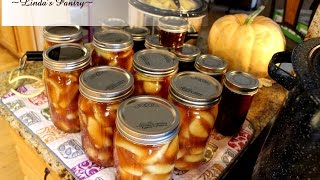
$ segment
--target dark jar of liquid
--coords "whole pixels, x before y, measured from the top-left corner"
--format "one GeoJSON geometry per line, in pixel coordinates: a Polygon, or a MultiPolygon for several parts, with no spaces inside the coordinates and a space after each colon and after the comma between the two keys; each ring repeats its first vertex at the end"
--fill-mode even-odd
{"type": "Polygon", "coordinates": [[[124,28],[125,31],[132,35],[133,39],[134,46],[133,47],[134,52],[136,52],[140,50],[145,49],[145,40],[146,36],[150,34],[150,30],[146,27],[138,27],[132,26],[128,26],[124,28]]]}
{"type": "Polygon", "coordinates": [[[165,16],[161,18],[160,18],[158,23],[159,31],[159,37],[160,45],[173,49],[180,48],[184,43],[185,37],[187,33],[188,27],[188,21],[181,17],[169,16],[165,16]]]}
{"type": "Polygon", "coordinates": [[[199,48],[193,45],[189,44],[184,44],[181,48],[177,49],[174,51],[173,52],[177,57],[179,61],[179,72],[186,71],[195,71],[195,69],[194,65],[196,57],[200,55],[201,52],[199,48]]]}
{"type": "Polygon", "coordinates": [[[215,123],[215,127],[216,131],[225,136],[231,136],[236,134],[240,129],[247,115],[249,109],[251,105],[254,95],[257,91],[259,86],[259,82],[257,78],[247,73],[236,71],[230,71],[226,73],[224,80],[224,85],[221,100],[219,104],[219,110],[217,119],[215,123]]]}

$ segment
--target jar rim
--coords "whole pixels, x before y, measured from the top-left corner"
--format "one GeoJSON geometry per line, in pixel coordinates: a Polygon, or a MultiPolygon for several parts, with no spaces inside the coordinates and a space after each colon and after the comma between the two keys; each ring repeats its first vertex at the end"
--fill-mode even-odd
{"type": "Polygon", "coordinates": [[[129,49],[133,47],[133,40],[132,35],[122,30],[118,30],[114,29],[111,30],[107,30],[98,32],[94,34],[92,43],[94,47],[100,50],[105,51],[123,51],[129,49]]]}
{"type": "Polygon", "coordinates": [[[81,39],[82,39],[82,30],[80,26],[45,26],[43,29],[43,37],[48,41],[56,43],[69,43],[77,41],[81,39]]]}
{"type": "Polygon", "coordinates": [[[258,90],[260,83],[259,85],[259,80],[254,76],[251,74],[245,72],[239,71],[228,71],[225,75],[224,81],[223,82],[226,87],[230,90],[238,94],[247,95],[254,95],[258,90]]]}
{"type": "Polygon", "coordinates": [[[185,19],[181,17],[173,16],[164,16],[160,18],[159,17],[158,24],[159,29],[165,31],[175,33],[180,33],[187,32],[188,30],[188,21],[185,19]]]}
{"type": "Polygon", "coordinates": [[[206,74],[213,75],[224,74],[227,70],[228,63],[223,59],[217,56],[209,54],[202,54],[204,55],[197,56],[194,65],[197,70],[201,72],[206,74]]]}

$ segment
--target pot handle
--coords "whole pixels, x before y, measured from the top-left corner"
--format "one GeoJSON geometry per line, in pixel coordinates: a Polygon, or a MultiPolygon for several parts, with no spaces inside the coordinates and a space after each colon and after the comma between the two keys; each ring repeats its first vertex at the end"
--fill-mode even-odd
{"type": "Polygon", "coordinates": [[[268,73],[271,78],[288,90],[290,90],[297,85],[297,81],[296,77],[295,77],[288,72],[280,68],[281,67],[276,64],[281,63],[292,63],[291,60],[291,56],[292,52],[290,51],[286,51],[282,52],[279,52],[273,55],[273,56],[268,66],[268,73]]]}

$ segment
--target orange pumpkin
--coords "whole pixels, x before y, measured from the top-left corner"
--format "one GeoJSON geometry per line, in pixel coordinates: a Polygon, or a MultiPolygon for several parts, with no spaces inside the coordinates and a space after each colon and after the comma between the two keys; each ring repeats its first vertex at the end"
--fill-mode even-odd
{"type": "Polygon", "coordinates": [[[269,62],[274,54],[281,51],[284,51],[286,42],[285,38],[278,24],[269,18],[263,16],[240,14],[233,15],[226,15],[214,22],[209,33],[208,42],[209,53],[225,59],[228,63],[228,70],[238,70],[250,73],[260,78],[268,76],[267,70],[269,62]]]}

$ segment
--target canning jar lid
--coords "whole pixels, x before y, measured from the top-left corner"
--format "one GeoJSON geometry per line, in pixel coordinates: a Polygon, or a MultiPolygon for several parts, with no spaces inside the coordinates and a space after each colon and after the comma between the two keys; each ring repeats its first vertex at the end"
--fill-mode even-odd
{"type": "Polygon", "coordinates": [[[90,62],[90,53],[85,46],[80,44],[74,43],[65,43],[61,44],[57,44],[50,47],[43,52],[43,63],[46,68],[56,71],[65,72],[67,72],[80,69],[86,67],[90,62]]]}
{"type": "Polygon", "coordinates": [[[133,83],[134,82],[133,77],[130,72],[120,67],[106,66],[97,66],[86,70],[80,75],[79,82],[79,90],[82,95],[87,98],[94,101],[101,102],[119,101],[129,97],[132,93],[134,88],[133,83]]]}
{"type": "Polygon", "coordinates": [[[167,48],[161,45],[160,46],[159,35],[147,35],[145,41],[145,47],[149,49],[167,49],[167,48]]]}
{"type": "Polygon", "coordinates": [[[80,26],[45,26],[43,29],[43,33],[44,39],[45,39],[51,42],[58,43],[69,43],[74,42],[81,39],[82,37],[82,32],[80,26]]]}
{"type": "Polygon", "coordinates": [[[164,16],[160,18],[159,17],[158,26],[160,29],[168,32],[179,33],[187,32],[188,28],[188,21],[185,19],[181,17],[171,16],[164,16]]]}
{"type": "Polygon", "coordinates": [[[227,62],[220,58],[216,56],[208,54],[203,55],[199,56],[198,56],[195,61],[195,68],[200,72],[210,75],[216,75],[223,74],[226,72],[227,68],[227,62]]]}
{"type": "Polygon", "coordinates": [[[133,61],[133,67],[135,71],[142,73],[148,76],[153,76],[160,77],[169,75],[178,71],[178,63],[179,63],[174,54],[166,50],[156,49],[145,49],[139,51],[134,54],[133,61]]]}
{"type": "Polygon", "coordinates": [[[104,30],[116,29],[120,30],[127,26],[127,24],[123,19],[117,18],[109,18],[103,21],[102,22],[101,28],[104,30]]]}
{"type": "Polygon", "coordinates": [[[169,92],[170,96],[175,100],[180,103],[187,106],[197,108],[205,108],[210,107],[217,103],[220,99],[222,91],[222,86],[217,80],[210,76],[197,72],[186,71],[177,74],[173,77],[170,83],[169,92]]]}
{"type": "Polygon", "coordinates": [[[135,143],[147,145],[154,145],[163,144],[173,139],[178,134],[180,126],[180,116],[178,111],[176,107],[169,101],[159,97],[151,96],[136,96],[123,101],[120,105],[117,114],[116,127],[120,134],[129,140],[135,143]]]}
{"type": "Polygon", "coordinates": [[[238,94],[248,95],[252,95],[256,93],[258,89],[259,85],[259,83],[258,79],[254,76],[248,73],[243,72],[239,71],[228,71],[225,75],[224,84],[228,89],[238,94]]]}
{"type": "Polygon", "coordinates": [[[150,34],[150,30],[146,27],[129,26],[128,26],[124,28],[124,30],[132,35],[134,41],[141,41],[145,40],[146,36],[150,34]]]}
{"type": "Polygon", "coordinates": [[[194,61],[197,56],[200,55],[201,52],[199,48],[193,45],[189,44],[183,44],[183,46],[178,50],[174,51],[174,54],[178,57],[179,61],[187,62],[194,61]]]}
{"type": "Polygon", "coordinates": [[[105,31],[101,31],[94,34],[93,39],[93,46],[101,50],[108,51],[122,51],[127,49],[132,48],[133,44],[133,40],[131,35],[128,33],[121,30],[107,30],[105,31]]]}

